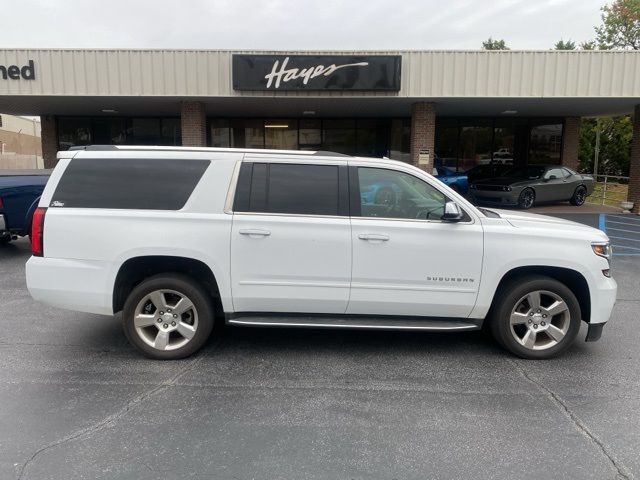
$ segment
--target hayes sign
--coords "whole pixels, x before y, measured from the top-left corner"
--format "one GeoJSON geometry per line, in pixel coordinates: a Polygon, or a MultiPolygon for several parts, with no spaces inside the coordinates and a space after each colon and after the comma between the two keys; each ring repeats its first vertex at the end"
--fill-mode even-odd
{"type": "Polygon", "coordinates": [[[7,80],[7,79],[18,80],[21,78],[25,80],[35,80],[35,66],[33,60],[29,60],[27,65],[20,67],[17,65],[11,65],[7,66],[3,65],[0,65],[0,74],[1,78],[7,80]]]}
{"type": "Polygon", "coordinates": [[[398,91],[400,87],[401,56],[395,56],[289,55],[233,55],[233,89],[238,90],[272,90],[276,91],[295,90],[375,90],[398,91]]]}

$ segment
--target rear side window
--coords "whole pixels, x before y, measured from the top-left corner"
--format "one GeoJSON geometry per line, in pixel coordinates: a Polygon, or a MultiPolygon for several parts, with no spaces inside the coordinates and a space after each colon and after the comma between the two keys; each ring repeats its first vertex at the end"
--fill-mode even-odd
{"type": "Polygon", "coordinates": [[[240,173],[234,207],[235,212],[275,213],[307,215],[344,216],[348,215],[347,170],[344,166],[324,165],[244,163],[240,173]]]}
{"type": "Polygon", "coordinates": [[[106,159],[78,158],[71,160],[58,184],[51,201],[51,207],[127,209],[179,210],[183,207],[210,163],[208,160],[157,159],[106,159]]]}

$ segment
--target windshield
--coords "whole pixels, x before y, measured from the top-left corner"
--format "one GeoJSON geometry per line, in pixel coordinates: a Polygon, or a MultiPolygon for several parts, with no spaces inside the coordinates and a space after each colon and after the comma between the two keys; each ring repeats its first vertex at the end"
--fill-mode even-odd
{"type": "Polygon", "coordinates": [[[537,179],[541,178],[545,170],[545,167],[535,166],[527,166],[523,167],[517,167],[510,169],[503,174],[504,177],[520,180],[530,180],[537,179]]]}

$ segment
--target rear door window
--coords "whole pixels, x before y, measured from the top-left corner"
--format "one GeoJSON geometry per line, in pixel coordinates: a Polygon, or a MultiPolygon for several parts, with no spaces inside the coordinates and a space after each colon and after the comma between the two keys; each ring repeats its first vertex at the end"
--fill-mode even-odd
{"type": "Polygon", "coordinates": [[[70,162],[60,180],[52,197],[50,206],[55,207],[90,208],[180,210],[185,204],[210,163],[209,160],[172,159],[74,158],[70,162]]]}
{"type": "Polygon", "coordinates": [[[244,163],[241,171],[233,211],[242,212],[330,216],[348,216],[347,166],[276,163],[244,163]],[[248,183],[250,188],[245,188],[248,183]]]}

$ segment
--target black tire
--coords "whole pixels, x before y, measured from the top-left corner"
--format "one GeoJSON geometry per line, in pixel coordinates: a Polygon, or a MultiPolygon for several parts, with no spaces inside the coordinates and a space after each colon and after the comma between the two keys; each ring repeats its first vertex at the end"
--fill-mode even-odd
{"type": "MultiPolygon", "coordinates": [[[[200,349],[210,336],[214,322],[214,309],[211,297],[200,283],[185,275],[168,273],[151,276],[135,287],[126,300],[123,310],[123,326],[125,334],[130,343],[146,356],[153,359],[170,360],[188,357],[200,349]],[[147,295],[159,290],[170,290],[185,296],[191,301],[193,308],[183,315],[197,318],[191,320],[196,327],[193,336],[189,339],[183,338],[187,343],[175,349],[165,350],[158,349],[145,342],[134,323],[134,319],[138,305],[147,295]]],[[[169,323],[159,322],[161,324],[144,327],[145,334],[152,336],[154,331],[160,332],[161,326],[172,328],[169,323]]],[[[177,331],[174,336],[174,331],[167,333],[167,338],[181,337],[177,331]]],[[[160,312],[156,311],[150,315],[157,316],[160,312]]],[[[178,323],[182,322],[183,317],[181,313],[178,323]]]]}
{"type": "Polygon", "coordinates": [[[535,191],[530,188],[525,188],[520,194],[518,201],[518,207],[525,210],[530,208],[534,205],[535,201],[535,191]]]}
{"type": "MultiPolygon", "coordinates": [[[[581,312],[579,303],[572,291],[564,284],[552,278],[537,275],[518,278],[511,281],[497,292],[495,301],[488,319],[491,333],[495,340],[507,350],[519,357],[527,359],[547,359],[559,355],[573,344],[580,329],[581,317],[581,312]],[[554,295],[563,300],[567,310],[560,314],[543,318],[540,313],[530,317],[531,313],[515,313],[526,318],[526,322],[520,325],[511,325],[511,313],[529,293],[545,291],[541,296],[541,305],[549,306],[549,298],[552,302],[557,300],[548,294],[554,295]],[[531,330],[534,337],[534,348],[528,348],[515,338],[524,339],[527,334],[527,330],[531,330]],[[553,325],[558,330],[567,330],[559,341],[553,339],[547,331],[553,325]]],[[[543,306],[542,311],[547,311],[543,306]]]]}
{"type": "Polygon", "coordinates": [[[571,205],[577,206],[581,206],[585,203],[587,194],[587,190],[585,186],[581,185],[576,188],[576,189],[571,199],[570,200],[571,205]]]}
{"type": "Polygon", "coordinates": [[[8,236],[4,236],[0,237],[0,245],[6,245],[10,243],[12,239],[12,238],[9,234],[8,236]]]}

